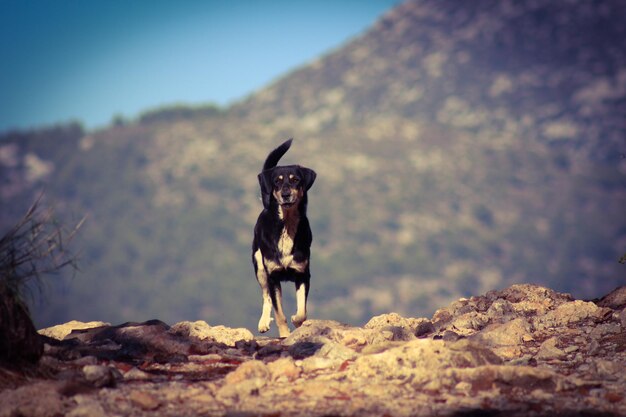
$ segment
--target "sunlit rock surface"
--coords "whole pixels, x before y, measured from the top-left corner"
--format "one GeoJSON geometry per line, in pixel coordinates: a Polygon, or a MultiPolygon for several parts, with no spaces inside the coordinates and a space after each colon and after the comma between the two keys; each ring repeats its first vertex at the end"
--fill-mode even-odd
{"type": "Polygon", "coordinates": [[[625,310],[622,302],[625,286],[591,303],[535,285],[515,285],[503,290],[457,301],[437,311],[432,318],[410,318],[391,313],[372,318],[363,328],[328,320],[310,320],[284,340],[253,336],[246,329],[232,329],[203,322],[183,322],[170,326],[157,320],[113,326],[97,322],[96,328],[69,322],[70,333],[43,329],[45,345],[45,354],[30,378],[15,378],[15,371],[0,370],[0,416],[104,416],[257,415],[290,416],[352,415],[357,416],[420,416],[499,415],[503,416],[602,415],[626,415],[626,343],[625,310]]]}

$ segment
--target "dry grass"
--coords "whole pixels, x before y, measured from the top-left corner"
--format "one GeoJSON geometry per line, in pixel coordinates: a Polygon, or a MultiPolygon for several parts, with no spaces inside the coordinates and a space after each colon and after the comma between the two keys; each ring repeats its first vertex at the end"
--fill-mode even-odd
{"type": "Polygon", "coordinates": [[[66,229],[55,219],[53,208],[41,208],[42,193],[20,220],[7,232],[0,239],[0,289],[21,299],[31,290],[32,284],[41,291],[43,283],[42,277],[47,274],[54,274],[67,267],[78,270],[77,257],[68,246],[83,223],[84,217],[73,229],[66,229]]]}

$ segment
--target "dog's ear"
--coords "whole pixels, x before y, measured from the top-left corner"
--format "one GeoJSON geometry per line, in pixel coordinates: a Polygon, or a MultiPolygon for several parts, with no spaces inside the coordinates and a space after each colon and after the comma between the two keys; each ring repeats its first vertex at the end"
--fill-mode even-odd
{"type": "Polygon", "coordinates": [[[264,208],[268,208],[270,201],[270,196],[272,192],[271,177],[272,170],[266,170],[258,174],[258,179],[261,191],[261,194],[264,208]]]}
{"type": "Polygon", "coordinates": [[[303,167],[300,167],[302,175],[303,186],[305,190],[309,190],[313,184],[316,178],[316,172],[311,169],[303,167]]]}

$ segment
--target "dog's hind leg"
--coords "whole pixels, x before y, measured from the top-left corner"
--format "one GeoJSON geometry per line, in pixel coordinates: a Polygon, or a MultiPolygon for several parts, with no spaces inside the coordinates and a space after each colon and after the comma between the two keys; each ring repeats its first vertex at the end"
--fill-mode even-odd
{"type": "Polygon", "coordinates": [[[258,330],[261,334],[267,332],[270,328],[271,320],[272,300],[270,295],[270,291],[267,274],[263,264],[262,256],[260,250],[257,250],[254,255],[254,264],[258,281],[262,291],[263,303],[261,317],[258,324],[258,330]]]}
{"type": "Polygon", "coordinates": [[[305,320],[306,322],[307,315],[306,304],[308,296],[310,281],[308,278],[301,281],[296,281],[296,293],[297,311],[295,315],[291,316],[291,320],[295,327],[300,327],[305,320]]]}
{"type": "Polygon", "coordinates": [[[281,285],[279,281],[274,281],[270,280],[269,283],[270,289],[270,293],[274,309],[274,313],[279,332],[279,336],[282,338],[289,336],[290,332],[285,315],[284,314],[282,306],[282,290],[281,285]]]}

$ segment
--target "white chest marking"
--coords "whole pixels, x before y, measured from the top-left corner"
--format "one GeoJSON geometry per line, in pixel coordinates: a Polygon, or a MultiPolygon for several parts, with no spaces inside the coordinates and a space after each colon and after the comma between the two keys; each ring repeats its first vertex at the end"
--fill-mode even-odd
{"type": "Polygon", "coordinates": [[[286,257],[292,254],[293,248],[294,243],[295,231],[290,232],[287,227],[284,227],[281,233],[278,243],[278,248],[281,254],[281,257],[286,257]]]}
{"type": "Polygon", "coordinates": [[[268,259],[264,259],[266,268],[270,274],[274,271],[290,268],[303,273],[307,265],[308,261],[296,262],[293,259],[293,250],[296,227],[289,227],[286,225],[282,231],[277,245],[280,254],[278,263],[268,259]]]}

